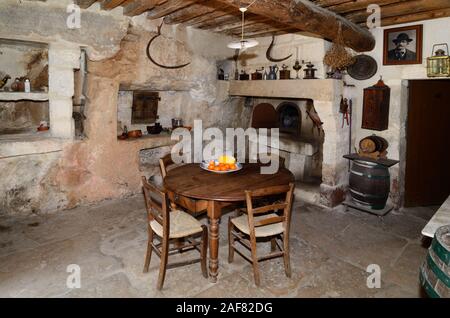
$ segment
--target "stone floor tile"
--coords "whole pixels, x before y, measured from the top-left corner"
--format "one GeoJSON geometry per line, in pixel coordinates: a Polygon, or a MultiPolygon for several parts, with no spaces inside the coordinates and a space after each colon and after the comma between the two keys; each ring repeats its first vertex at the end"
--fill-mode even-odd
{"type": "Polygon", "coordinates": [[[0,258],[0,296],[5,297],[48,297],[63,294],[67,291],[66,281],[70,273],[67,272],[67,266],[71,264],[76,264],[80,266],[81,272],[81,284],[91,284],[107,275],[123,267],[116,258],[106,256],[100,252],[98,244],[99,239],[98,234],[91,232],[59,242],[44,245],[31,250],[5,256],[0,258]]]}
{"type": "Polygon", "coordinates": [[[439,208],[441,206],[437,205],[435,206],[421,207],[417,207],[403,208],[400,210],[402,214],[410,216],[414,216],[422,219],[426,221],[429,221],[439,208]]]}
{"type": "Polygon", "coordinates": [[[99,298],[103,297],[124,298],[135,298],[141,296],[140,291],[132,287],[127,277],[124,273],[118,273],[104,278],[88,286],[83,286],[79,289],[74,289],[61,297],[76,298],[80,297],[85,298],[99,298]]]}
{"type": "Polygon", "coordinates": [[[34,248],[36,248],[39,244],[33,240],[27,237],[24,233],[27,226],[35,226],[36,223],[32,222],[13,222],[13,220],[9,218],[0,218],[0,256],[22,251],[34,248]]]}
{"type": "MultiPolygon", "coordinates": [[[[254,285],[252,266],[237,253],[233,263],[228,264],[228,246],[227,229],[228,217],[234,215],[225,211],[220,224],[219,259],[219,271],[218,282],[214,284],[202,276],[199,263],[167,270],[166,279],[162,292],[156,289],[160,261],[158,256],[153,254],[148,274],[142,272],[147,242],[147,225],[145,208],[141,195],[121,200],[105,201],[97,205],[82,207],[49,215],[35,216],[27,218],[0,217],[0,296],[7,297],[420,297],[417,275],[418,269],[426,253],[426,248],[420,244],[420,230],[432,210],[417,208],[393,212],[383,219],[359,212],[344,212],[343,206],[332,210],[296,202],[293,211],[290,240],[292,278],[286,278],[282,258],[261,262],[261,288],[254,285]],[[369,289],[366,285],[367,275],[366,266],[373,263],[382,267],[382,285],[380,289],[369,289]],[[68,289],[65,283],[69,274],[66,270],[68,264],[77,264],[81,266],[82,289],[68,289]]],[[[169,262],[199,257],[197,250],[181,254],[169,256],[169,262]]],[[[269,251],[270,244],[258,243],[258,255],[269,251]]],[[[208,218],[204,215],[198,218],[203,223],[208,225],[208,218]]]]}
{"type": "Polygon", "coordinates": [[[402,237],[413,240],[419,240],[422,236],[421,231],[428,221],[421,218],[394,211],[390,213],[383,217],[379,217],[375,215],[370,214],[358,211],[351,215],[357,216],[351,220],[355,223],[360,223],[364,224],[369,225],[377,229],[402,237]]]}
{"type": "Polygon", "coordinates": [[[266,290],[262,288],[258,288],[254,285],[253,281],[249,281],[238,274],[232,274],[227,276],[222,277],[217,283],[210,286],[209,288],[198,294],[194,297],[207,298],[261,298],[274,297],[274,295],[270,293],[266,290]]]}
{"type": "Polygon", "coordinates": [[[420,267],[423,263],[425,261],[428,250],[419,244],[412,244],[407,245],[402,253],[395,263],[387,269],[383,275],[384,279],[392,282],[403,287],[413,293],[418,294],[420,290],[419,275],[420,267]]]}
{"type": "Polygon", "coordinates": [[[327,298],[332,297],[368,297],[376,292],[372,289],[368,288],[366,282],[369,274],[357,267],[334,258],[330,258],[319,266],[313,271],[308,272],[301,280],[297,289],[296,297],[323,297],[327,298]]]}
{"type": "Polygon", "coordinates": [[[361,224],[350,224],[346,229],[333,240],[330,245],[328,241],[322,246],[326,253],[334,256],[365,269],[371,264],[378,264],[382,269],[390,266],[401,254],[408,241],[395,235],[379,230],[367,225],[361,224]]]}

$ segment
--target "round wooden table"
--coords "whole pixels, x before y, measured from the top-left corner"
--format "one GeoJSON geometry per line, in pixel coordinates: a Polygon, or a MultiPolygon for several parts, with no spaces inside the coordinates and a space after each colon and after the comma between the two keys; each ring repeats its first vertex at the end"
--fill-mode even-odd
{"type": "Polygon", "coordinates": [[[236,172],[221,174],[204,170],[197,164],[188,164],[169,170],[167,175],[164,179],[164,186],[168,193],[170,200],[176,204],[195,212],[207,209],[208,217],[210,221],[209,236],[209,243],[210,257],[209,261],[210,277],[213,282],[217,282],[218,268],[219,224],[221,216],[221,209],[226,206],[238,202],[245,201],[245,190],[253,190],[265,187],[287,184],[294,181],[294,177],[292,173],[285,168],[280,168],[276,174],[260,174],[261,164],[255,164],[249,163],[243,165],[242,169],[236,172]]]}

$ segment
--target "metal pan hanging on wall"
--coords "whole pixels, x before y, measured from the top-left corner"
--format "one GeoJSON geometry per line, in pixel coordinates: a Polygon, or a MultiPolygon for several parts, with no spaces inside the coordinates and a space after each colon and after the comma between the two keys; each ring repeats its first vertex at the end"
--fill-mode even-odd
{"type": "Polygon", "coordinates": [[[364,80],[368,79],[372,77],[376,74],[377,70],[377,61],[370,56],[363,54],[355,56],[355,60],[354,64],[350,65],[347,69],[348,74],[353,78],[357,80],[364,80]]]}

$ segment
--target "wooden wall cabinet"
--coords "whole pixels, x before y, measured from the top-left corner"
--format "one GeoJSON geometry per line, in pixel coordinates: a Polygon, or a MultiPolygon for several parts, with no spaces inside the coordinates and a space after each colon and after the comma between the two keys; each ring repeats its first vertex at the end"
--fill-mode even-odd
{"type": "Polygon", "coordinates": [[[380,131],[388,129],[389,117],[390,89],[389,87],[385,85],[381,78],[375,85],[364,89],[363,109],[362,124],[362,129],[367,129],[380,131]]]}

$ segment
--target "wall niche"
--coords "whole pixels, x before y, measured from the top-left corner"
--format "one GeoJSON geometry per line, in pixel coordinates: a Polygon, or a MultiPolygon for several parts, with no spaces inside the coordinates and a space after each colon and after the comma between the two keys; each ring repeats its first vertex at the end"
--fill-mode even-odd
{"type": "Polygon", "coordinates": [[[159,117],[158,109],[160,101],[161,101],[160,92],[148,90],[120,90],[118,96],[118,121],[117,125],[119,135],[123,132],[125,127],[129,130],[140,130],[145,134],[147,130],[146,127],[155,123],[159,117]]]}
{"type": "Polygon", "coordinates": [[[0,39],[0,135],[21,134],[35,132],[42,122],[49,124],[48,80],[48,45],[40,43],[4,39],[0,39]],[[25,79],[28,79],[30,83],[30,91],[25,91],[25,79]]]}

